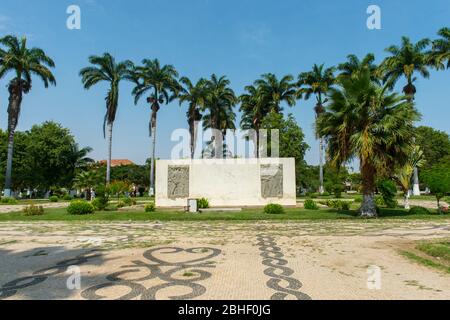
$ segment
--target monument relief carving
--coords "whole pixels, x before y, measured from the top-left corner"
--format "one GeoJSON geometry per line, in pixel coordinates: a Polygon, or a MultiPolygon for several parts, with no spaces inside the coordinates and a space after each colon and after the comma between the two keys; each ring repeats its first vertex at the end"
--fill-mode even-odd
{"type": "Polygon", "coordinates": [[[283,164],[269,164],[267,165],[261,165],[261,193],[263,198],[283,198],[283,164]]]}
{"type": "Polygon", "coordinates": [[[167,181],[168,189],[168,196],[170,199],[185,198],[189,198],[189,166],[168,166],[168,183],[167,181]]]}

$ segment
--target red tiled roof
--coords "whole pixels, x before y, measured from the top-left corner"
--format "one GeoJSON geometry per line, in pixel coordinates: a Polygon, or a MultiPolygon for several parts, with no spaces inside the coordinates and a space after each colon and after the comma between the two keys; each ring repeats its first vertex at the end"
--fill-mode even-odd
{"type": "MultiPolygon", "coordinates": [[[[126,159],[112,159],[111,162],[111,166],[113,167],[122,166],[131,165],[135,164],[130,160],[126,159]]],[[[106,160],[102,160],[98,162],[101,164],[106,164],[107,162],[106,160]]]]}

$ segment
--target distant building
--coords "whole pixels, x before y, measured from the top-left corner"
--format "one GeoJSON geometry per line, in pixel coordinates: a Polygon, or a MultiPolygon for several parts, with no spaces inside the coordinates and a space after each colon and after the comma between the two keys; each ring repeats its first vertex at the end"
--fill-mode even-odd
{"type": "MultiPolygon", "coordinates": [[[[121,166],[134,165],[134,164],[131,160],[125,159],[112,159],[111,162],[111,167],[117,167],[121,166]]],[[[102,160],[98,162],[101,165],[106,165],[107,161],[108,160],[102,160]]]]}

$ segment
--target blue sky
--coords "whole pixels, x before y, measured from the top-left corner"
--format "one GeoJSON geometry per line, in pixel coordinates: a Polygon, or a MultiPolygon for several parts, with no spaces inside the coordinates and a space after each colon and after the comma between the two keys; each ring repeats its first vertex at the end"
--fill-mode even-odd
{"type": "MultiPolygon", "coordinates": [[[[187,76],[194,80],[215,74],[228,76],[237,94],[241,94],[244,86],[250,84],[263,73],[271,72],[281,77],[286,74],[296,75],[310,69],[314,63],[325,63],[329,66],[343,62],[349,53],[364,55],[369,52],[375,53],[378,61],[385,57],[384,49],[390,45],[399,43],[402,35],[410,36],[414,41],[426,37],[434,38],[438,29],[449,25],[450,5],[449,0],[388,0],[347,0],[343,1],[319,0],[146,0],[39,0],[0,0],[0,35],[8,34],[27,35],[31,46],[42,47],[56,62],[55,74],[58,85],[47,90],[36,80],[32,92],[24,98],[18,130],[27,130],[34,124],[49,120],[59,121],[72,131],[80,145],[94,147],[93,158],[104,159],[106,152],[106,142],[103,138],[102,125],[105,109],[104,98],[107,88],[102,85],[85,92],[77,72],[87,64],[87,56],[108,51],[119,60],[130,59],[138,63],[144,58],[157,58],[164,64],[173,64],[182,76],[187,76]],[[82,13],[82,30],[68,30],[66,26],[66,8],[72,4],[80,5],[82,13]],[[382,12],[382,30],[369,30],[366,26],[366,9],[371,4],[380,5],[382,12]]],[[[148,133],[149,108],[142,103],[135,107],[130,93],[132,85],[124,83],[120,89],[120,103],[114,131],[113,158],[127,158],[142,164],[149,155],[150,145],[148,133]]],[[[423,116],[421,123],[450,133],[450,70],[442,72],[433,72],[429,81],[419,78],[417,82],[417,106],[423,116]]],[[[163,107],[159,113],[157,156],[167,158],[174,143],[169,141],[173,129],[187,127],[184,109],[177,102],[163,107]]],[[[306,157],[310,164],[318,163],[318,149],[313,132],[313,100],[307,102],[300,100],[295,108],[286,108],[286,112],[293,113],[305,133],[311,148],[306,157]]],[[[0,126],[5,130],[7,115],[7,78],[0,80],[0,126]]]]}

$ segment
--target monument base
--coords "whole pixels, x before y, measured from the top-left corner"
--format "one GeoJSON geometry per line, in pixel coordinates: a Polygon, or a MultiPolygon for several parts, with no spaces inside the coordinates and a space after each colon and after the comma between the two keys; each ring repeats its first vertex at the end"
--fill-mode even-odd
{"type": "Polygon", "coordinates": [[[211,207],[244,206],[263,206],[270,203],[275,203],[286,206],[296,206],[295,159],[291,158],[264,158],[260,159],[210,159],[156,160],[156,190],[155,201],[157,207],[183,207],[187,205],[187,199],[207,198],[211,207]]]}

